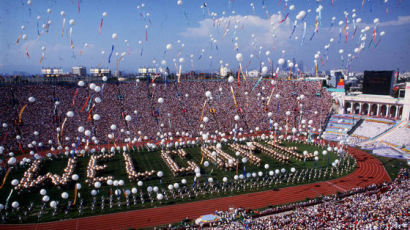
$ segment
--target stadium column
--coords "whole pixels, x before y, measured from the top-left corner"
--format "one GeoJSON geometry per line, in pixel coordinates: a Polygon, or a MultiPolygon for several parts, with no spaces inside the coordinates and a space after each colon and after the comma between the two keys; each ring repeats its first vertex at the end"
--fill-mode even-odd
{"type": "Polygon", "coordinates": [[[396,106],[395,117],[393,118],[398,119],[399,111],[401,107],[400,106],[396,106]]]}
{"type": "Polygon", "coordinates": [[[386,111],[387,109],[386,113],[386,117],[390,117],[390,111],[391,105],[386,105],[386,111]]]}
{"type": "Polygon", "coordinates": [[[363,104],[361,101],[359,104],[359,115],[362,115],[362,110],[363,104]]]}
{"type": "Polygon", "coordinates": [[[370,116],[371,111],[373,104],[369,103],[368,102],[368,107],[367,116],[370,116]]]}
{"type": "Polygon", "coordinates": [[[379,116],[380,110],[380,104],[377,104],[377,109],[376,116],[379,116]]]}

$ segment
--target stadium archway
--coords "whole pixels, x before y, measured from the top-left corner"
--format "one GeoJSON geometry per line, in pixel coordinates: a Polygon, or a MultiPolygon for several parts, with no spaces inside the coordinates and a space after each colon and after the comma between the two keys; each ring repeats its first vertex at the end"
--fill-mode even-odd
{"type": "Polygon", "coordinates": [[[345,107],[344,112],[345,114],[352,113],[352,111],[349,111],[352,106],[352,103],[350,102],[345,102],[345,107]]]}
{"type": "Polygon", "coordinates": [[[377,104],[372,104],[370,107],[370,116],[375,116],[377,114],[377,110],[378,106],[377,104]]]}
{"type": "MultiPolygon", "coordinates": [[[[386,101],[381,100],[381,102],[360,100],[361,101],[351,100],[344,100],[344,114],[358,114],[368,116],[372,116],[381,117],[385,118],[398,120],[403,118],[403,112],[406,113],[406,110],[404,105],[395,101],[394,102],[386,101]]],[[[404,116],[407,117],[407,114],[404,116]]]]}
{"type": "Polygon", "coordinates": [[[394,105],[390,107],[389,113],[389,117],[391,118],[395,118],[396,113],[397,109],[398,108],[394,105]]]}
{"type": "Polygon", "coordinates": [[[385,117],[387,114],[387,106],[386,105],[382,105],[380,108],[380,111],[378,115],[379,116],[385,117]]]}
{"type": "MultiPolygon", "coordinates": [[[[403,106],[400,106],[398,110],[398,112],[397,119],[401,119],[402,118],[403,110],[403,106]]],[[[410,120],[410,117],[409,118],[410,120]]]]}
{"type": "Polygon", "coordinates": [[[369,115],[370,109],[370,105],[368,103],[364,103],[366,104],[363,104],[361,114],[365,115],[369,115]]]}
{"type": "Polygon", "coordinates": [[[353,110],[355,115],[356,114],[360,114],[361,110],[361,106],[360,103],[354,103],[353,110]]]}

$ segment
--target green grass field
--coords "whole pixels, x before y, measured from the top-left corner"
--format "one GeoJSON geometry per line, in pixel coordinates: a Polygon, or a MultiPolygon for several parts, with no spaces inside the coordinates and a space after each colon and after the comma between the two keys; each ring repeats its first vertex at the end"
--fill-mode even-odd
{"type": "MultiPolygon", "coordinates": [[[[59,211],[56,216],[51,216],[52,210],[48,204],[40,220],[40,222],[91,215],[100,215],[106,213],[116,212],[186,202],[213,198],[266,190],[272,189],[272,186],[248,187],[242,190],[224,193],[202,194],[196,197],[181,199],[182,198],[163,200],[160,204],[156,199],[151,203],[148,199],[146,190],[147,186],[158,186],[162,192],[166,191],[169,184],[178,182],[182,188],[181,179],[185,178],[187,182],[186,186],[191,188],[194,180],[194,175],[178,176],[174,177],[170,170],[160,156],[160,151],[149,152],[145,151],[140,152],[134,151],[130,153],[134,164],[135,170],[140,172],[148,170],[163,171],[164,175],[161,180],[156,177],[145,181],[142,187],[137,187],[137,181],[130,181],[127,176],[123,157],[121,153],[117,153],[114,157],[108,160],[98,162],[99,165],[106,164],[108,167],[104,170],[97,173],[97,176],[106,176],[111,175],[117,180],[121,179],[125,182],[121,189],[129,189],[136,187],[144,192],[145,202],[143,206],[140,201],[139,197],[137,197],[137,205],[133,205],[132,199],[130,199],[131,206],[126,207],[124,195],[120,195],[122,204],[120,208],[117,207],[117,200],[114,196],[114,203],[113,208],[109,208],[108,199],[110,192],[110,187],[104,183],[100,189],[97,198],[97,203],[96,208],[93,212],[90,208],[92,198],[90,191],[95,188],[88,186],[85,182],[87,165],[90,159],[90,156],[79,157],[74,173],[79,175],[80,178],[78,182],[82,184],[82,188],[79,192],[84,202],[84,209],[80,216],[76,206],[71,208],[69,214],[64,214],[63,207],[66,207],[68,200],[73,200],[74,196],[74,182],[62,187],[56,186],[53,187],[50,182],[44,185],[51,200],[60,201],[59,207],[59,211]],[[66,201],[61,198],[61,193],[65,191],[70,195],[66,201]],[[105,210],[100,209],[102,194],[105,198],[105,210]]],[[[38,222],[37,214],[40,207],[42,197],[39,193],[41,188],[36,188],[19,192],[13,192],[9,201],[9,205],[14,201],[19,201],[21,209],[20,214],[30,203],[34,203],[34,210],[23,217],[23,222],[38,222]]],[[[306,168],[314,168],[315,164],[313,160],[304,162],[291,158],[289,164],[285,165],[260,152],[254,152],[256,156],[260,157],[262,161],[260,166],[253,165],[248,162],[246,164],[246,172],[257,172],[262,171],[265,176],[266,171],[263,165],[270,164],[269,170],[285,168],[289,171],[291,167],[295,167],[297,171],[306,168]]],[[[208,177],[212,177],[216,183],[222,183],[222,178],[226,176],[231,182],[236,174],[236,169],[229,171],[216,168],[209,160],[209,167],[205,168],[202,164],[201,168],[201,176],[197,182],[204,182],[208,177]]],[[[49,172],[56,173],[62,175],[64,169],[67,163],[67,158],[60,156],[53,160],[46,159],[40,171],[40,175],[49,172]]],[[[14,179],[20,179],[28,166],[18,168],[13,170],[7,179],[4,187],[0,193],[0,203],[4,204],[12,188],[10,183],[14,179]]],[[[305,150],[312,152],[317,150],[321,153],[323,149],[320,147],[299,143],[283,142],[282,146],[295,146],[299,149],[296,151],[301,153],[305,150]]],[[[188,154],[185,160],[190,160],[199,165],[202,157],[199,147],[185,148],[188,154]]],[[[320,153],[317,168],[328,167],[328,162],[332,162],[338,157],[335,152],[331,152],[325,157],[320,153]]],[[[17,223],[17,213],[11,212],[6,223],[17,223]]],[[[242,156],[236,157],[234,152],[230,150],[228,146],[223,145],[222,150],[241,161],[242,156]]],[[[185,161],[176,156],[172,158],[182,167],[187,165],[185,161]]],[[[243,164],[241,163],[238,168],[238,174],[243,174],[243,164]]],[[[277,188],[295,185],[283,183],[276,186],[277,188]]],[[[317,182],[319,180],[312,180],[308,181],[304,181],[298,184],[317,182]]],[[[336,177],[336,174],[331,177],[321,178],[321,180],[328,180],[336,177]]],[[[341,177],[351,172],[345,172],[341,177]]],[[[4,179],[0,177],[0,182],[4,179]]]]}

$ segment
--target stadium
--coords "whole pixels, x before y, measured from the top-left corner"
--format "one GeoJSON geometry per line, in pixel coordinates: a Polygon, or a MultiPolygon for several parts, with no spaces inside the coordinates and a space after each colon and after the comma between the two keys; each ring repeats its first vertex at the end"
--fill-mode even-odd
{"type": "MultiPolygon", "coordinates": [[[[324,15],[332,24],[328,27],[322,25],[322,10],[348,6],[335,1],[298,4],[292,0],[275,3],[250,3],[245,7],[231,0],[219,7],[215,2],[201,3],[199,15],[189,3],[179,0],[168,6],[170,13],[152,3],[137,2],[137,19],[143,22],[143,40],[126,40],[120,45],[117,38],[133,28],[110,24],[111,17],[127,15],[117,11],[110,1],[101,3],[105,7],[112,6],[113,11],[99,13],[97,37],[93,38],[87,27],[96,3],[79,1],[68,4],[49,2],[34,3],[30,0],[14,7],[29,12],[20,19],[34,18],[38,23],[21,21],[34,27],[20,26],[16,48],[9,48],[0,69],[5,71],[0,78],[0,229],[343,229],[408,229],[410,150],[410,82],[407,73],[361,62],[364,54],[372,57],[385,33],[382,29],[399,22],[375,18],[373,31],[356,17],[370,6],[372,15],[380,13],[381,6],[363,1],[361,10],[346,10],[338,28],[334,18],[324,15]],[[307,52],[309,44],[324,43],[318,28],[339,35],[339,42],[326,38],[325,50],[315,52],[312,70],[304,70],[303,57],[277,38],[285,38],[307,52]],[[171,42],[159,36],[175,23],[186,29],[178,34],[186,40],[171,42]],[[17,67],[7,67],[12,53],[22,53],[27,62],[17,67]],[[95,51],[107,29],[110,50],[95,51]],[[60,7],[67,9],[56,14],[64,24],[55,32],[51,19],[57,20],[54,10],[60,7]],[[41,50],[40,62],[33,62],[30,53],[35,47],[41,50]],[[32,68],[41,69],[41,74],[11,73],[32,68]],[[67,44],[53,46],[52,33],[67,44]],[[71,59],[54,55],[72,53],[71,59]],[[334,55],[329,52],[330,46],[338,47],[334,55]],[[159,23],[157,13],[164,13],[164,19],[159,23]],[[82,48],[76,44],[89,36],[82,48]],[[75,14],[69,21],[65,30],[66,16],[75,14]],[[203,30],[208,41],[200,43],[203,30]],[[281,8],[279,13],[270,15],[270,10],[281,8]],[[259,31],[268,26],[270,35],[259,31]],[[305,41],[306,30],[314,32],[305,41]],[[290,48],[278,52],[277,46],[290,48]],[[27,38],[30,33],[37,35],[35,39],[27,38]],[[214,58],[220,58],[219,64],[212,63],[214,58]],[[69,64],[72,72],[64,72],[69,64]],[[221,10],[221,16],[211,10],[221,10]],[[47,21],[40,26],[45,14],[47,21]],[[353,54],[343,53],[351,48],[353,54]],[[168,12],[176,18],[168,19],[168,12]],[[197,43],[206,48],[193,47],[197,43]]],[[[11,10],[13,3],[7,3],[6,8],[11,10]]]]}

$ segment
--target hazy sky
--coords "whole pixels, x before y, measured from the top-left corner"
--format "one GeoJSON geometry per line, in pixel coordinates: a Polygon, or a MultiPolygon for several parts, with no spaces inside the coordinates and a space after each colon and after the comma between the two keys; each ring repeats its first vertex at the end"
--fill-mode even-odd
{"type": "Polygon", "coordinates": [[[275,69],[280,57],[297,63],[304,62],[304,71],[312,71],[316,54],[319,70],[346,67],[350,58],[353,72],[374,69],[393,69],[410,70],[410,2],[406,0],[361,0],[324,0],[320,1],[308,0],[267,0],[263,1],[227,0],[200,1],[183,0],[179,6],[176,0],[97,0],[31,0],[31,5],[25,0],[0,0],[0,73],[11,73],[15,71],[38,73],[42,67],[54,66],[63,67],[64,71],[71,71],[71,66],[80,65],[89,67],[100,65],[115,70],[117,62],[120,70],[127,72],[136,72],[139,66],[168,66],[173,72],[180,64],[180,57],[183,72],[191,70],[212,71],[218,70],[221,62],[236,70],[239,64],[235,57],[238,52],[243,55],[242,66],[250,69],[259,69],[261,61],[275,69]],[[291,37],[295,21],[300,11],[306,11],[306,16],[298,20],[295,31],[291,37]],[[317,18],[318,32],[311,39],[317,18]],[[107,60],[113,45],[114,49],[110,64],[107,60]],[[70,27],[72,27],[72,40],[74,48],[70,47],[70,27]],[[307,26],[303,45],[302,40],[305,21],[307,26]],[[172,49],[166,51],[166,44],[172,44],[172,49]],[[380,19],[376,27],[374,23],[375,18],[380,19]],[[100,34],[99,29],[102,17],[103,21],[100,34]],[[66,21],[63,34],[63,17],[66,21]],[[74,19],[74,25],[69,24],[70,19],[74,19]],[[117,33],[117,39],[112,38],[113,33],[117,33]],[[362,22],[353,24],[360,17],[362,22]],[[332,16],[336,18],[332,27],[332,16]],[[373,30],[376,36],[373,43],[373,30]],[[60,15],[63,10],[66,16],[60,15]],[[329,49],[324,48],[330,43],[329,49]],[[347,27],[345,13],[347,12],[347,27]],[[344,22],[339,27],[339,21],[344,22]],[[368,25],[368,30],[362,31],[368,25]]]}

